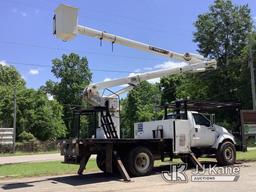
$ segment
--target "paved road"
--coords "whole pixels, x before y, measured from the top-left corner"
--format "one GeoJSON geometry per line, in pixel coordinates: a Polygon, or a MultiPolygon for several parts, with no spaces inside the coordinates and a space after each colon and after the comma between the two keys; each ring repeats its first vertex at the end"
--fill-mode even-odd
{"type": "MultiPolygon", "coordinates": [[[[160,172],[163,170],[168,170],[168,167],[156,170],[155,174],[147,177],[132,178],[132,182],[128,183],[124,182],[119,178],[106,176],[102,173],[93,173],[82,176],[70,175],[54,177],[43,177],[20,179],[6,180],[0,181],[0,191],[10,192],[15,191],[19,192],[20,191],[32,192],[37,191],[37,192],[56,191],[66,192],[70,191],[74,192],[81,191],[91,192],[102,191],[127,191],[131,192],[136,191],[142,192],[146,191],[153,192],[157,191],[180,192],[186,191],[195,192],[202,191],[219,192],[223,191],[234,192],[256,192],[256,162],[248,163],[237,165],[241,169],[239,181],[235,182],[200,182],[202,183],[188,181],[188,183],[167,183],[161,179],[160,172]]],[[[191,173],[191,170],[187,171],[188,177],[191,173]]]]}
{"type": "MultiPolygon", "coordinates": [[[[60,155],[60,153],[56,153],[52,154],[44,154],[32,155],[16,156],[12,156],[0,157],[0,165],[7,164],[21,163],[30,162],[38,162],[55,161],[63,161],[63,156],[60,155]]],[[[90,157],[93,159],[95,159],[95,156],[90,157]]]]}

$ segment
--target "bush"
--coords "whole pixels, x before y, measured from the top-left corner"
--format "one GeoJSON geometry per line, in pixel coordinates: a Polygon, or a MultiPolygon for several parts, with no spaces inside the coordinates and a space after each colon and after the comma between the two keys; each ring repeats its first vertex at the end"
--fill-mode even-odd
{"type": "Polygon", "coordinates": [[[26,141],[31,141],[36,140],[35,136],[33,134],[29,132],[23,131],[24,132],[20,133],[19,137],[18,135],[19,140],[23,142],[26,141]]]}
{"type": "Polygon", "coordinates": [[[250,147],[255,147],[256,145],[256,141],[255,136],[249,136],[246,140],[247,146],[250,147]]]}
{"type": "Polygon", "coordinates": [[[58,141],[42,141],[44,142],[35,139],[35,140],[23,142],[17,142],[16,145],[16,151],[27,152],[34,152],[57,151],[58,149],[58,141]]]}

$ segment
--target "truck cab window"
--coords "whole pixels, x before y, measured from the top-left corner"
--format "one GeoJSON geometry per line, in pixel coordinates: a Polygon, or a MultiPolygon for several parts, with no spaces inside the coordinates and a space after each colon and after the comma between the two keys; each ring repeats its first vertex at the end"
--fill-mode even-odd
{"type": "Polygon", "coordinates": [[[211,123],[210,122],[207,118],[202,115],[197,113],[193,113],[193,115],[196,125],[203,125],[207,127],[210,127],[211,123]]]}

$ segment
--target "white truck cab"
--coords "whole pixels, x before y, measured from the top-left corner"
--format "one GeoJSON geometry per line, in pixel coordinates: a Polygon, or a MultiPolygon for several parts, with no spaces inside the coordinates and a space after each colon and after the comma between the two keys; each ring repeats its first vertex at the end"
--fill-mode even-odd
{"type": "Polygon", "coordinates": [[[176,113],[168,113],[164,119],[155,121],[134,123],[134,139],[144,139],[161,138],[166,139],[171,138],[175,143],[172,145],[175,147],[173,151],[177,154],[185,153],[189,153],[193,152],[197,157],[204,155],[214,155],[217,159],[219,163],[224,165],[233,164],[235,161],[236,156],[235,147],[235,140],[233,135],[225,128],[215,124],[208,119],[205,115],[196,111],[187,111],[187,114],[181,111],[178,119],[176,113]]]}
{"type": "MultiPolygon", "coordinates": [[[[229,133],[227,129],[221,126],[217,125],[213,122],[212,122],[203,114],[196,111],[187,111],[188,119],[190,122],[192,126],[191,133],[191,147],[209,147],[217,149],[219,144],[225,140],[225,139],[229,139],[231,141],[235,144],[235,140],[233,134],[229,133]]],[[[176,115],[174,113],[170,113],[167,115],[167,119],[176,119],[176,115]]],[[[181,113],[181,119],[184,119],[184,113],[181,113]]]]}

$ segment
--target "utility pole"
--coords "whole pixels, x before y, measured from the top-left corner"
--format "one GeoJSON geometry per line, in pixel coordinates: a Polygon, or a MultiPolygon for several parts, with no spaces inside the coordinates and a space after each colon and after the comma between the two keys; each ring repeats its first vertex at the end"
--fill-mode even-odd
{"type": "Polygon", "coordinates": [[[250,68],[251,80],[251,84],[252,98],[253,110],[256,110],[256,100],[255,85],[255,76],[253,62],[253,47],[252,49],[253,43],[253,39],[252,35],[250,35],[249,50],[249,64],[250,68]]]}
{"type": "Polygon", "coordinates": [[[16,117],[17,111],[16,96],[16,84],[14,87],[14,109],[13,124],[13,153],[15,152],[16,138],[16,117]]]}

